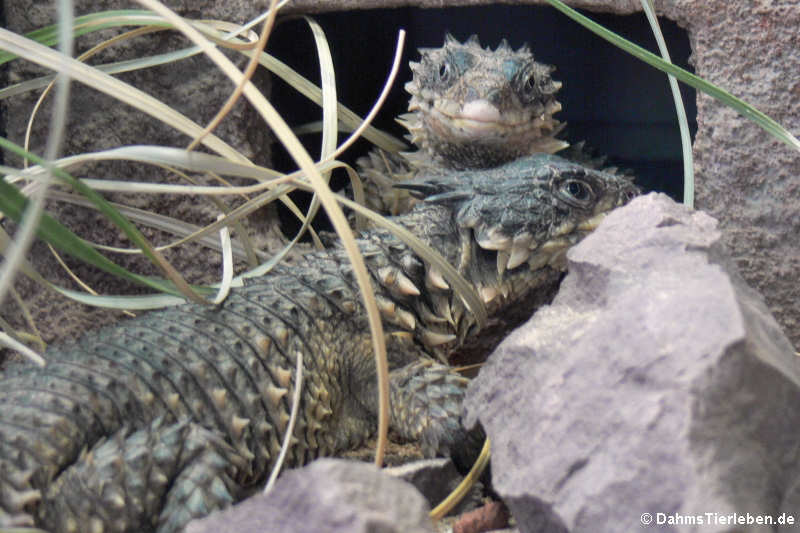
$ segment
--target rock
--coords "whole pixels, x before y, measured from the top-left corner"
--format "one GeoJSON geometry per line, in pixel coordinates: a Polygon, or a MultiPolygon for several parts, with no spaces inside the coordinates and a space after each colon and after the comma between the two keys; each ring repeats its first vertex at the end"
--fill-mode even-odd
{"type": "Polygon", "coordinates": [[[743,282],[731,264],[715,219],[701,212],[690,211],[660,194],[650,194],[609,215],[601,226],[568,254],[568,273],[555,300],[502,343],[469,389],[465,405],[467,425],[480,420],[492,441],[493,488],[503,497],[522,532],[698,531],[698,519],[704,522],[702,532],[743,531],[775,531],[774,527],[747,523],[748,516],[775,519],[800,508],[797,485],[800,444],[800,361],[760,296],[743,282]],[[643,527],[644,512],[661,523],[643,527]]]}
{"type": "Polygon", "coordinates": [[[190,523],[186,533],[214,533],[230,531],[238,533],[303,533],[311,531],[322,533],[433,533],[433,526],[428,516],[429,508],[424,498],[409,484],[386,474],[370,464],[338,459],[320,459],[300,469],[287,471],[268,494],[259,494],[230,509],[190,523]]]}

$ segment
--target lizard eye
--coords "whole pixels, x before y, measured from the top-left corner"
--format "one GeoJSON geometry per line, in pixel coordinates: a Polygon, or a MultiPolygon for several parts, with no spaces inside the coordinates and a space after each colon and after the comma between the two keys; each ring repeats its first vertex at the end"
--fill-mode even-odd
{"type": "Polygon", "coordinates": [[[523,90],[526,95],[530,98],[534,97],[536,92],[536,80],[534,75],[530,74],[525,80],[523,86],[523,90]]]}
{"type": "Polygon", "coordinates": [[[542,97],[542,92],[539,86],[539,82],[533,68],[529,66],[529,67],[522,71],[517,79],[517,89],[523,101],[532,102],[542,97]]]}
{"type": "Polygon", "coordinates": [[[566,183],[564,187],[567,192],[574,198],[578,200],[585,200],[590,196],[591,192],[587,185],[579,181],[575,180],[571,180],[566,183]]]}
{"type": "Polygon", "coordinates": [[[562,182],[559,188],[559,196],[567,203],[576,207],[588,207],[594,199],[594,193],[591,186],[585,181],[573,178],[571,178],[562,182]]]}
{"type": "Polygon", "coordinates": [[[441,83],[447,83],[450,78],[452,69],[448,61],[443,61],[438,68],[438,81],[441,83]]]}

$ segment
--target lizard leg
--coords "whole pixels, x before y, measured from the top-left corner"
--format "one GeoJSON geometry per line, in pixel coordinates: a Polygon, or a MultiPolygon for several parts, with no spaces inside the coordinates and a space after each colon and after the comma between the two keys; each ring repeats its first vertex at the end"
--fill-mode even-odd
{"type": "Polygon", "coordinates": [[[404,438],[421,442],[423,452],[427,457],[450,455],[459,469],[468,468],[479,453],[484,433],[480,427],[468,432],[461,424],[462,401],[469,380],[460,375],[447,366],[424,357],[390,373],[390,398],[391,402],[390,421],[392,428],[404,438]]]}
{"type": "Polygon", "coordinates": [[[43,526],[53,533],[71,533],[79,531],[128,532],[154,530],[158,533],[172,533],[181,530],[192,519],[232,504],[238,488],[232,477],[238,468],[245,468],[247,460],[239,455],[217,434],[186,419],[173,424],[160,417],[148,427],[137,431],[121,430],[109,439],[98,443],[58,477],[47,490],[39,509],[40,520],[43,526]]]}

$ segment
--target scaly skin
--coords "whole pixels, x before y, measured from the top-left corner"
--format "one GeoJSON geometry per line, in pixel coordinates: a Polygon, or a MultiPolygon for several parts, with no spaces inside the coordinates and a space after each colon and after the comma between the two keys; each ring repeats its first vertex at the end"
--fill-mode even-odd
{"type": "MultiPolygon", "coordinates": [[[[35,524],[52,532],[179,531],[190,520],[235,502],[263,480],[273,465],[286,429],[298,354],[302,354],[304,374],[299,417],[288,462],[294,466],[359,445],[376,429],[375,372],[366,318],[347,257],[339,247],[306,256],[303,263],[248,282],[215,308],[188,304],[149,314],[88,335],[77,343],[51,348],[47,367],[20,366],[10,369],[0,384],[0,526],[35,524]]],[[[411,213],[395,219],[457,266],[485,302],[490,315],[497,315],[534,290],[557,279],[566,249],[591,230],[601,215],[637,193],[626,179],[583,168],[553,156],[532,156],[492,170],[424,175],[402,186],[424,200],[411,213]]],[[[460,406],[466,381],[439,362],[478,333],[475,318],[436,271],[427,266],[404,244],[386,231],[370,230],[359,238],[386,325],[391,373],[391,425],[404,438],[420,440],[427,455],[460,450],[469,437],[460,424],[460,406]]]]}
{"type": "Polygon", "coordinates": [[[448,34],[442,48],[420,49],[420,61],[410,63],[414,78],[404,86],[411,96],[407,114],[401,116],[399,122],[409,130],[409,140],[419,148],[416,152],[393,154],[377,149],[358,161],[360,173],[364,180],[367,206],[379,212],[398,215],[409,211],[415,200],[407,194],[392,187],[395,182],[410,179],[422,169],[450,168],[457,169],[475,169],[495,167],[530,154],[560,152],[563,157],[593,168],[603,168],[604,158],[593,158],[583,147],[583,142],[572,145],[556,137],[566,125],[553,116],[562,109],[555,96],[562,84],[551,77],[555,67],[537,62],[527,45],[514,52],[504,39],[495,50],[481,47],[475,34],[462,44],[448,34]]]}
{"type": "Polygon", "coordinates": [[[411,141],[421,149],[413,156],[412,163],[418,167],[425,164],[458,169],[490,168],[532,153],[555,153],[569,144],[554,137],[565,125],[552,116],[562,109],[554,95],[562,85],[551,78],[554,67],[536,62],[529,48],[525,46],[516,51],[512,50],[504,39],[495,50],[482,48],[475,34],[462,45],[448,34],[443,47],[435,49],[422,49],[420,62],[410,62],[413,78],[405,87],[411,95],[408,114],[402,117],[402,122],[411,134],[411,141]]]}
{"type": "Polygon", "coordinates": [[[420,169],[435,168],[474,169],[495,167],[523,156],[536,153],[554,153],[567,147],[568,143],[555,137],[566,125],[552,116],[562,108],[555,95],[562,85],[550,76],[555,67],[536,62],[527,45],[514,52],[504,39],[495,50],[481,47],[475,34],[462,44],[448,34],[442,48],[420,49],[421,61],[409,63],[414,77],[404,87],[411,96],[407,114],[401,116],[399,122],[409,130],[409,139],[418,147],[419,151],[391,154],[378,149],[358,161],[365,182],[367,205],[377,211],[395,215],[407,212],[415,202],[409,195],[392,187],[393,183],[412,178],[420,169]]]}

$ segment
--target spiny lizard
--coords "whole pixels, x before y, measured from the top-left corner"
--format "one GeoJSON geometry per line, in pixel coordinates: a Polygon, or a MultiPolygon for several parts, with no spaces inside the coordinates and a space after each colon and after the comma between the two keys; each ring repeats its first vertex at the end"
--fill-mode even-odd
{"type": "Polygon", "coordinates": [[[555,96],[562,84],[551,77],[555,67],[537,62],[527,45],[513,51],[504,39],[494,50],[482,47],[475,34],[462,44],[448,34],[442,47],[420,49],[421,60],[409,63],[414,77],[404,87],[411,96],[407,113],[397,119],[409,132],[408,139],[418,147],[418,151],[395,153],[375,150],[358,160],[359,172],[364,179],[366,204],[376,211],[396,215],[408,211],[415,201],[405,192],[392,187],[393,183],[411,178],[419,169],[432,168],[473,169],[494,167],[529,154],[562,152],[562,156],[593,168],[602,168],[605,159],[591,157],[580,142],[572,145],[556,136],[567,126],[553,116],[562,109],[555,96]]]}
{"type": "MultiPolygon", "coordinates": [[[[347,256],[339,246],[307,255],[301,263],[250,281],[216,307],[187,304],[150,314],[86,335],[80,342],[51,347],[45,368],[18,365],[7,370],[0,384],[0,526],[35,524],[52,532],[179,532],[189,520],[238,501],[263,480],[272,467],[286,430],[299,352],[303,354],[304,381],[298,419],[288,460],[293,466],[358,445],[376,429],[376,377],[366,317],[347,256]]],[[[566,250],[594,227],[602,216],[638,192],[626,178],[588,169],[552,155],[533,155],[493,169],[457,172],[446,170],[420,174],[415,181],[398,185],[421,200],[412,212],[395,219],[457,267],[485,303],[490,316],[504,313],[543,285],[557,282],[566,250]]],[[[440,272],[423,263],[409,247],[386,230],[364,231],[358,242],[367,263],[385,324],[391,370],[391,426],[402,437],[420,440],[427,455],[457,451],[468,436],[460,423],[460,407],[466,380],[438,361],[480,333],[473,313],[457,298],[440,272]]]]}

